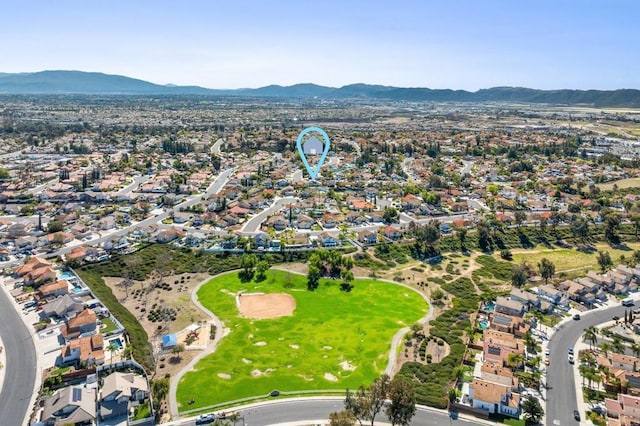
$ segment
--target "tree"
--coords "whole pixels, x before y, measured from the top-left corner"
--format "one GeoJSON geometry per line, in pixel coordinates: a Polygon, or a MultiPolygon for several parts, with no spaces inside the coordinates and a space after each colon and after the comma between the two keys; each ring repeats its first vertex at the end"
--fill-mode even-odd
{"type": "Polygon", "coordinates": [[[514,265],[511,271],[511,279],[513,286],[517,287],[521,287],[525,285],[528,279],[528,268],[524,262],[518,265],[514,265]]]}
{"type": "Polygon", "coordinates": [[[50,221],[47,226],[47,232],[50,233],[60,232],[63,231],[64,227],[62,222],[56,220],[50,221]]]}
{"type": "Polygon", "coordinates": [[[545,281],[545,284],[548,284],[548,280],[554,276],[555,272],[555,265],[551,261],[546,258],[542,258],[538,265],[539,272],[541,276],[545,281]]]}
{"type": "Polygon", "coordinates": [[[608,357],[608,353],[612,350],[612,346],[610,342],[605,341],[600,344],[600,350],[604,353],[605,357],[608,357]]]}
{"type": "Polygon", "coordinates": [[[605,273],[613,264],[611,257],[608,251],[604,251],[600,250],[601,251],[598,251],[597,261],[602,273],[605,273]]]}
{"type": "Polygon", "coordinates": [[[415,390],[411,380],[402,376],[396,376],[390,383],[388,396],[391,402],[385,411],[392,425],[408,426],[416,411],[415,390]]]}
{"type": "Polygon", "coordinates": [[[519,229],[522,225],[522,223],[526,221],[526,213],[522,210],[517,210],[514,214],[514,219],[519,229]]]}
{"type": "Polygon", "coordinates": [[[611,347],[612,351],[619,354],[623,354],[625,350],[625,346],[622,341],[618,336],[614,336],[612,340],[611,347]]]}
{"type": "Polygon", "coordinates": [[[0,168],[0,180],[10,179],[10,175],[9,173],[6,169],[2,168],[0,168]]]}
{"type": "Polygon", "coordinates": [[[489,227],[488,223],[484,220],[481,220],[477,225],[478,243],[479,247],[482,251],[487,252],[491,251],[492,248],[491,245],[489,227]]]}
{"type": "Polygon", "coordinates": [[[386,224],[389,224],[394,223],[398,221],[399,215],[397,209],[393,207],[387,207],[389,208],[385,208],[383,215],[383,219],[386,224]]]}
{"type": "Polygon", "coordinates": [[[468,231],[465,227],[460,227],[456,229],[456,233],[458,237],[460,244],[460,249],[463,250],[465,249],[465,242],[468,231]]]}
{"type": "Polygon", "coordinates": [[[638,234],[640,230],[640,214],[634,213],[636,214],[632,214],[629,218],[632,223],[633,223],[634,227],[635,235],[636,239],[638,238],[638,234]]]}
{"type": "Polygon", "coordinates": [[[617,213],[613,212],[610,212],[604,216],[605,226],[605,237],[608,242],[612,244],[617,244],[621,241],[617,233],[620,226],[620,219],[617,213]]]}
{"type": "Polygon", "coordinates": [[[536,397],[530,396],[525,399],[522,407],[523,411],[524,418],[526,423],[531,425],[538,424],[541,420],[544,414],[544,410],[541,405],[539,401],[536,397]]]}
{"type": "Polygon", "coordinates": [[[119,350],[119,346],[112,342],[107,348],[110,354],[110,361],[112,365],[114,361],[114,354],[119,350]]]}
{"type": "Polygon", "coordinates": [[[241,265],[242,270],[238,273],[239,279],[240,277],[241,282],[248,282],[252,280],[254,276],[256,263],[257,263],[257,259],[255,255],[251,254],[244,253],[241,258],[241,265]]]}
{"type": "Polygon", "coordinates": [[[590,350],[597,342],[598,336],[598,330],[595,326],[591,326],[584,330],[584,340],[589,342],[590,346],[590,350]]]}
{"type": "Polygon", "coordinates": [[[330,413],[329,420],[329,426],[352,426],[356,421],[356,419],[352,412],[348,410],[342,410],[342,411],[330,413]]]}
{"type": "Polygon", "coordinates": [[[360,426],[362,426],[362,422],[364,418],[364,409],[363,405],[365,401],[364,400],[366,393],[362,385],[358,390],[354,396],[348,388],[346,391],[346,395],[344,403],[345,411],[352,413],[355,418],[358,422],[360,426]]]}
{"type": "Polygon", "coordinates": [[[321,271],[317,266],[313,264],[309,264],[308,271],[307,282],[307,286],[308,290],[312,291],[318,288],[319,284],[319,280],[321,276],[321,271]]]}
{"type": "Polygon", "coordinates": [[[507,359],[507,365],[513,369],[517,369],[521,366],[524,359],[523,355],[518,353],[509,353],[507,359]]]}
{"type": "Polygon", "coordinates": [[[185,351],[185,346],[182,344],[177,344],[172,348],[172,352],[180,361],[181,359],[181,353],[185,351]]]}
{"type": "Polygon", "coordinates": [[[262,260],[256,263],[256,281],[263,281],[266,277],[266,270],[267,272],[269,268],[269,264],[266,260],[262,260]]]}
{"type": "Polygon", "coordinates": [[[585,242],[589,235],[589,221],[585,218],[579,217],[571,223],[570,228],[575,238],[579,238],[581,242],[585,242]]]}
{"type": "Polygon", "coordinates": [[[372,426],[374,426],[375,418],[384,406],[390,386],[390,377],[384,373],[382,376],[374,380],[369,389],[366,407],[366,419],[370,420],[372,426]]]}

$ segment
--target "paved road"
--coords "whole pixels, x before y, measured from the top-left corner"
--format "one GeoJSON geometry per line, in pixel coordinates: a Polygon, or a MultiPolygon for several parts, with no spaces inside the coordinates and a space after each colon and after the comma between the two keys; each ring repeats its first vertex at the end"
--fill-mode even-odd
{"type": "Polygon", "coordinates": [[[145,183],[153,177],[154,176],[148,175],[144,175],[140,176],[135,176],[132,183],[118,191],[117,194],[125,195],[130,193],[131,192],[136,190],[141,184],[145,183]]]}
{"type": "MultiPolygon", "coordinates": [[[[615,314],[623,318],[625,307],[618,305],[613,307],[595,310],[582,313],[581,320],[576,321],[572,320],[565,321],[551,337],[548,347],[550,351],[550,364],[547,368],[547,385],[551,387],[547,392],[546,416],[548,424],[564,426],[580,424],[573,417],[573,410],[578,408],[575,390],[574,370],[568,362],[568,348],[574,346],[586,328],[610,321],[615,314]]],[[[585,419],[585,413],[581,413],[581,417],[585,419]]]]}
{"type": "Polygon", "coordinates": [[[474,161],[462,160],[463,166],[460,171],[460,175],[463,176],[466,174],[470,175],[474,164],[474,161]]]}
{"type": "Polygon", "coordinates": [[[275,201],[272,206],[249,219],[241,229],[241,233],[246,234],[253,234],[259,231],[261,224],[271,215],[276,213],[280,211],[280,209],[288,204],[297,202],[297,198],[293,197],[286,197],[275,201]]]}
{"type": "Polygon", "coordinates": [[[7,293],[0,289],[0,311],[1,315],[0,330],[6,354],[6,365],[4,369],[5,377],[0,399],[0,417],[2,425],[19,425],[26,424],[26,418],[29,413],[31,398],[33,394],[36,375],[36,358],[35,347],[30,333],[9,299],[7,293]]]}
{"type": "MultiPolygon", "coordinates": [[[[344,406],[342,398],[324,399],[283,400],[282,402],[257,405],[238,410],[244,421],[244,426],[266,426],[294,422],[327,420],[331,412],[343,410],[344,406]]],[[[427,426],[462,425],[478,425],[487,423],[460,418],[453,421],[446,412],[419,407],[411,423],[412,425],[427,426]]],[[[170,423],[171,426],[195,425],[194,419],[187,419],[170,423]]],[[[384,413],[379,413],[375,420],[389,423],[384,413]]],[[[243,425],[242,419],[236,424],[243,425]]]]}
{"type": "Polygon", "coordinates": [[[223,138],[219,138],[214,144],[211,149],[211,152],[216,155],[220,155],[221,153],[221,147],[224,142],[224,140],[223,138]]]}

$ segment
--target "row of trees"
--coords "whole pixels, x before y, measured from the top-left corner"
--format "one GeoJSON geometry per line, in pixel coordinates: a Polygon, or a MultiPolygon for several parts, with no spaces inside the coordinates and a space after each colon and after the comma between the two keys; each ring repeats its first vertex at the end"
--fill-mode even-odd
{"type": "Polygon", "coordinates": [[[361,426],[367,422],[374,426],[375,419],[385,406],[387,398],[391,402],[386,406],[385,413],[393,426],[408,426],[416,411],[415,390],[411,380],[402,376],[397,376],[392,380],[385,374],[378,378],[367,388],[360,386],[358,390],[353,393],[348,389],[344,404],[344,411],[330,413],[330,426],[351,426],[356,422],[361,426]]]}

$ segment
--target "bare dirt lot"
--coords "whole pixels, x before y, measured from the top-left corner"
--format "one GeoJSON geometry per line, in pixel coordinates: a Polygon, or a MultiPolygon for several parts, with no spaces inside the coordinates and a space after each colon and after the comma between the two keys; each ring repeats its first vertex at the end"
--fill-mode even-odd
{"type": "Polygon", "coordinates": [[[249,318],[260,319],[266,319],[292,315],[296,305],[295,299],[291,295],[275,293],[276,294],[247,294],[238,296],[239,305],[239,309],[242,315],[249,318]]]}

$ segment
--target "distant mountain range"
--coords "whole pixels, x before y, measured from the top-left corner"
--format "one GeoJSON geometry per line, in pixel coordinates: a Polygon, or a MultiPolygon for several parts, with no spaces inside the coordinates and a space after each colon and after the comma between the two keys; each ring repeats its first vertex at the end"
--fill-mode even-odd
{"type": "Polygon", "coordinates": [[[623,89],[607,91],[597,90],[540,90],[517,87],[498,87],[471,92],[463,90],[417,88],[404,88],[388,86],[361,84],[354,84],[336,88],[321,86],[313,84],[298,84],[290,86],[271,85],[254,89],[238,89],[230,90],[210,89],[194,86],[160,85],[141,80],[123,76],[81,71],[43,71],[32,73],[0,73],[0,94],[91,94],[114,95],[208,95],[254,97],[290,98],[352,99],[402,101],[463,102],[507,102],[540,103],[571,105],[585,105],[599,107],[640,107],[640,90],[632,89],[623,89]]]}

